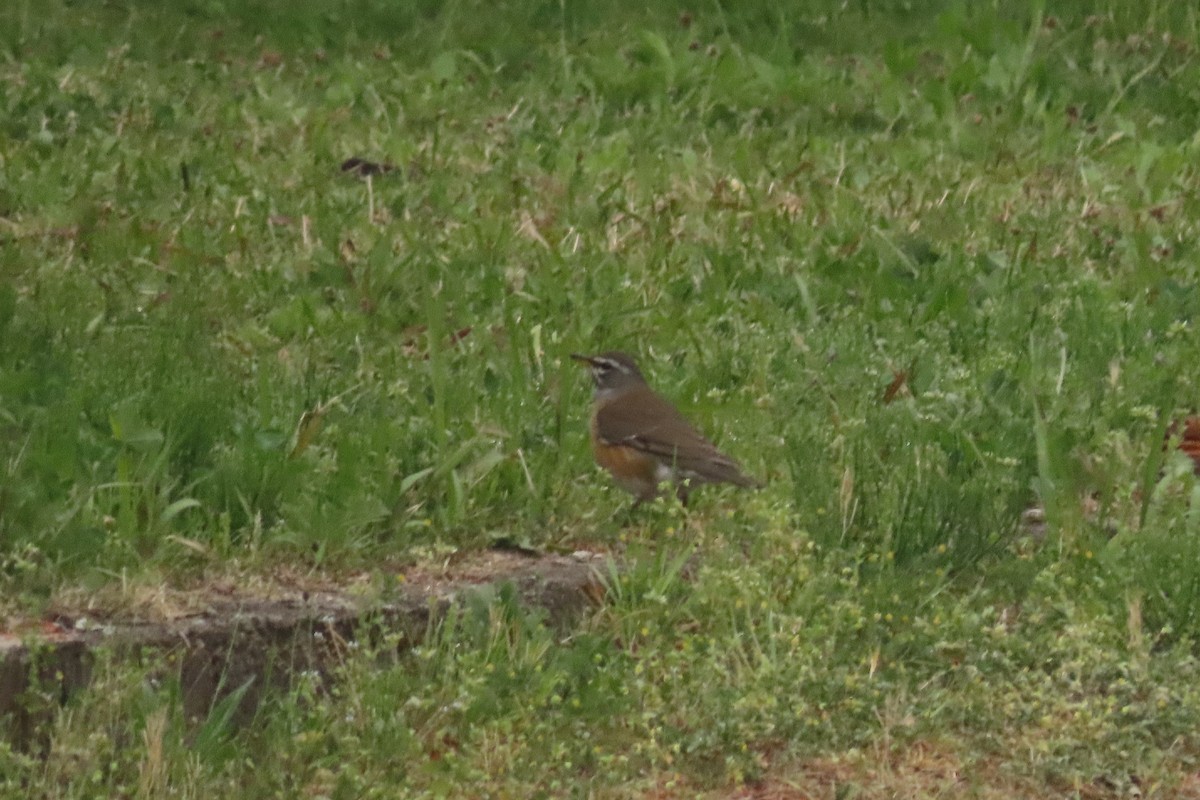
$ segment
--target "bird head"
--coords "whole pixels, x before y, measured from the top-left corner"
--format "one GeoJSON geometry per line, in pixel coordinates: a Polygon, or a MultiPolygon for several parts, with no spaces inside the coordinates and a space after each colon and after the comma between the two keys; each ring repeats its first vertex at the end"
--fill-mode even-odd
{"type": "Polygon", "coordinates": [[[597,391],[616,390],[645,384],[645,380],[636,363],[630,355],[616,350],[596,355],[571,354],[571,358],[588,366],[597,391]]]}

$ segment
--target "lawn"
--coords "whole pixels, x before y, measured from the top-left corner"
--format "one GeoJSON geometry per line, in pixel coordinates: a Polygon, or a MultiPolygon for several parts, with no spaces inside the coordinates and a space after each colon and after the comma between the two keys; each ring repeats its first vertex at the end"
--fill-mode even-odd
{"type": "Polygon", "coordinates": [[[505,598],[463,609],[410,652],[383,641],[348,656],[334,685],[302,680],[235,731],[217,710],[199,729],[181,716],[179,688],[150,666],[100,662],[95,683],[58,713],[45,754],[0,747],[0,792],[13,797],[1124,797],[1200,797],[1200,489],[1171,425],[1196,409],[1200,248],[1200,13],[1188,3],[874,2],[639,4],[593,1],[188,0],[180,3],[6,0],[0,13],[0,619],[37,615],[90,594],[116,606],[158,586],[187,592],[286,573],[387,584],[406,568],[505,542],[545,551],[602,550],[617,559],[604,604],[566,633],[505,598]],[[669,501],[637,509],[592,463],[586,435],[591,383],[570,352],[634,352],[651,382],[766,488],[703,487],[686,510],[669,501]],[[352,158],[381,166],[372,175],[342,167],[352,158]]]}

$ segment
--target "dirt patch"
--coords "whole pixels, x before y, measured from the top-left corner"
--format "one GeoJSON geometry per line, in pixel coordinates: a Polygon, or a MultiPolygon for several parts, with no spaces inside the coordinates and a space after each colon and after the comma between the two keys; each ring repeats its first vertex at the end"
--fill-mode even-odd
{"type": "Polygon", "coordinates": [[[117,608],[99,608],[89,602],[76,609],[60,604],[47,619],[12,621],[0,633],[0,720],[8,718],[12,742],[19,746],[37,745],[40,729],[70,694],[88,683],[95,654],[100,648],[134,660],[152,652],[178,668],[185,713],[195,720],[206,716],[214,703],[234,691],[243,691],[236,714],[242,720],[249,719],[267,688],[285,686],[298,671],[326,672],[343,658],[349,643],[386,634],[409,646],[419,641],[448,608],[475,593],[495,591],[510,583],[527,606],[543,609],[550,624],[565,625],[603,594],[599,576],[607,557],[585,551],[568,556],[529,556],[516,553],[487,551],[437,566],[410,567],[384,587],[351,581],[348,587],[272,584],[249,590],[232,586],[212,587],[202,593],[159,588],[117,608]]]}
{"type": "Polygon", "coordinates": [[[1101,778],[1069,785],[1046,776],[1038,777],[1011,770],[1005,757],[972,753],[952,741],[915,741],[902,746],[872,747],[805,759],[764,762],[765,772],[756,779],[737,786],[713,789],[703,789],[678,772],[660,776],[659,785],[641,795],[649,800],[679,800],[695,798],[710,800],[923,800],[934,798],[984,800],[1047,800],[1072,796],[1084,800],[1116,800],[1130,796],[1169,797],[1181,800],[1200,800],[1200,774],[1181,770],[1178,785],[1143,784],[1136,776],[1129,776],[1126,786],[1101,778]]]}

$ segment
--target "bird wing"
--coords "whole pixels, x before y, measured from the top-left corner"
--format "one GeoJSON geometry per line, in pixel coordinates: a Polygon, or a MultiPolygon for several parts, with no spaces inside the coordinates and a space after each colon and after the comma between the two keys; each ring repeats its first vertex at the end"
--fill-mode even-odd
{"type": "Polygon", "coordinates": [[[674,406],[653,391],[647,391],[631,403],[611,403],[601,407],[597,414],[597,427],[605,444],[629,446],[653,456],[676,469],[685,476],[708,482],[728,482],[747,487],[757,485],[756,481],[744,475],[736,461],[721,452],[690,424],[674,406]]]}

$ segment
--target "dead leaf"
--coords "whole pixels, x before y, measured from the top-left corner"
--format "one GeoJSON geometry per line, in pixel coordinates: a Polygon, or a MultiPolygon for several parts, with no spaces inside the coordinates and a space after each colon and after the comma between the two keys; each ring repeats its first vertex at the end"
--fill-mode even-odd
{"type": "Polygon", "coordinates": [[[316,437],[322,426],[324,416],[327,410],[327,406],[319,406],[313,409],[305,411],[300,418],[295,436],[295,444],[289,454],[289,458],[296,458],[304,452],[316,437]]]}
{"type": "Polygon", "coordinates": [[[1193,460],[1195,473],[1200,476],[1200,416],[1189,416],[1181,423],[1174,423],[1167,429],[1165,447],[1174,436],[1179,435],[1180,440],[1177,448],[1193,460]]]}
{"type": "Polygon", "coordinates": [[[884,405],[891,404],[897,397],[904,396],[912,396],[908,383],[915,369],[915,361],[906,369],[893,371],[893,379],[886,388],[881,399],[884,405]]]}
{"type": "Polygon", "coordinates": [[[521,211],[521,218],[518,227],[518,233],[527,238],[549,249],[551,249],[549,244],[540,232],[536,223],[532,215],[527,211],[521,211]]]}

